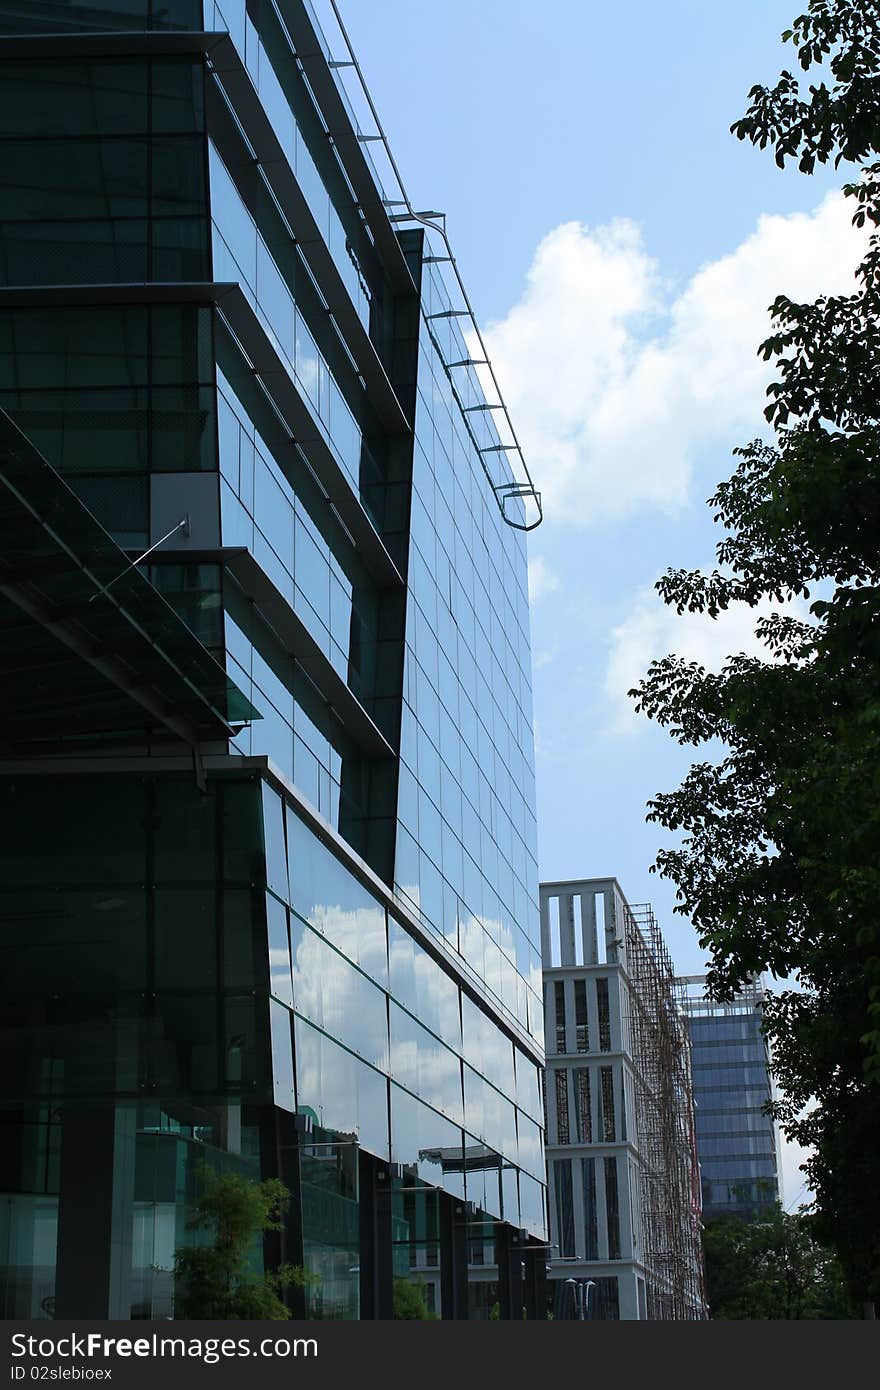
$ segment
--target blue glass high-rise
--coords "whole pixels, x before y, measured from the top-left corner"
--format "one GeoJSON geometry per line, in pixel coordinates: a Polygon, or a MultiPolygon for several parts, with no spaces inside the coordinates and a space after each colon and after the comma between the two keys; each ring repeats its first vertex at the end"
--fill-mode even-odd
{"type": "Polygon", "coordinates": [[[705,976],[682,977],[682,996],[686,1014],[692,1061],[697,1155],[700,1167],[703,1221],[730,1215],[751,1220],[781,1201],[779,1142],[775,1123],[764,1108],[774,1099],[767,1045],[762,1029],[763,983],[759,978],[743,986],[733,999],[721,1003],[708,996],[705,976]]]}

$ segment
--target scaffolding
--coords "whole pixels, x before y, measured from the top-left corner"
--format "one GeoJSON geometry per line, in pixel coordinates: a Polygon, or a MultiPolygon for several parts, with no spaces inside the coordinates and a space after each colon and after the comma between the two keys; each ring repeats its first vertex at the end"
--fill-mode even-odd
{"type": "Polygon", "coordinates": [[[755,976],[741,984],[732,999],[717,1000],[708,993],[708,978],[705,974],[693,976],[677,976],[675,982],[686,1015],[696,1017],[733,1017],[739,1015],[751,1015],[763,1009],[766,993],[761,976],[755,976]]]}
{"type": "Polygon", "coordinates": [[[630,1042],[635,1074],[637,1130],[641,1172],[641,1217],[649,1320],[690,1320],[706,1318],[701,1246],[701,1198],[696,1146],[690,1052],[681,994],[668,953],[650,904],[624,905],[624,941],[628,988],[630,1042]]]}

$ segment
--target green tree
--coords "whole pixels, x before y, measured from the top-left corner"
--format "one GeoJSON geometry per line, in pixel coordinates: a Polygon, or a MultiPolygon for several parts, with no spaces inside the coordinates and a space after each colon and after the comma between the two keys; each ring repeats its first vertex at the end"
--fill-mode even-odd
{"type": "Polygon", "coordinates": [[[790,1216],[778,1205],[753,1222],[734,1217],[719,1217],[707,1223],[703,1233],[703,1255],[710,1316],[714,1319],[790,1320],[795,1319],[848,1319],[860,1316],[848,1293],[840,1264],[830,1250],[816,1239],[814,1218],[804,1212],[790,1216]]]}
{"type": "Polygon", "coordinates": [[[837,1250],[853,1291],[862,1299],[880,1299],[880,242],[880,11],[876,0],[814,0],[784,36],[813,80],[804,93],[797,77],[785,70],[774,87],[755,86],[733,133],[810,173],[818,162],[850,163],[856,178],[845,186],[856,223],[872,233],[850,294],[800,304],[780,295],[771,307],[772,333],[759,350],[777,370],[765,414],[774,436],[737,450],[738,467],[708,503],[725,532],[717,547],[718,568],[709,574],[670,569],[657,586],[667,604],[715,617],[732,604],[812,600],[806,621],[780,612],[755,624],[768,659],[733,656],[718,675],[673,656],[654,663],[635,695],[638,706],[683,744],[723,746],[722,755],[695,763],[679,789],[649,802],[649,818],[680,836],[678,846],[661,850],[656,867],[676,883],[678,910],[690,916],[711,959],[710,986],[720,998],[762,969],[797,983],[769,1001],[765,1021],[784,1098],[776,1111],[788,1135],[814,1150],[806,1171],[816,1197],[816,1232],[837,1250]]]}
{"type": "Polygon", "coordinates": [[[288,1265],[258,1276],[251,1267],[255,1244],[262,1232],[281,1230],[281,1217],[290,1204],[290,1193],[277,1178],[258,1182],[233,1172],[219,1173],[203,1164],[198,1174],[200,1191],[187,1229],[211,1233],[210,1243],[177,1249],[174,1262],[175,1317],[183,1319],[226,1319],[287,1320],[291,1315],[282,1298],[287,1286],[305,1286],[311,1279],[301,1268],[288,1265]]]}
{"type": "Polygon", "coordinates": [[[428,1309],[425,1299],[424,1285],[416,1284],[402,1277],[395,1277],[393,1281],[393,1319],[398,1320],[436,1320],[437,1315],[428,1309]]]}

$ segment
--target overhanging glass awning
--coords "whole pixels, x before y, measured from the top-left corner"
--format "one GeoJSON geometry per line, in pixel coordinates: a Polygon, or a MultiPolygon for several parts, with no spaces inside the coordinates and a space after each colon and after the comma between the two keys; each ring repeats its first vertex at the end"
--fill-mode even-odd
{"type": "Polygon", "coordinates": [[[244,723],[261,717],[223,668],[83,504],[72,489],[9,418],[0,409],[0,628],[3,650],[3,680],[0,684],[0,742],[8,746],[161,731],[192,744],[231,736],[244,723]]]}

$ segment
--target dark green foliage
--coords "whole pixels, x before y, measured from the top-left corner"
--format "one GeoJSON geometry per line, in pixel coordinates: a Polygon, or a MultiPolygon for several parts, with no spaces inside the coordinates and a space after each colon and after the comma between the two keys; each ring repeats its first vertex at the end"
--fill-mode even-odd
{"type": "MultiPolygon", "coordinates": [[[[739,448],[736,472],[709,500],[724,533],[713,574],[669,570],[657,585],[667,604],[714,617],[731,604],[813,598],[807,622],[778,614],[756,624],[767,645],[767,660],[733,656],[718,676],[671,656],[653,664],[635,695],[638,706],[682,743],[698,746],[720,739],[725,746],[721,760],[696,763],[678,790],[650,802],[650,819],[681,836],[679,848],[661,850],[656,867],[677,884],[678,910],[690,916],[711,959],[711,986],[721,997],[761,969],[796,979],[800,987],[772,999],[765,1017],[784,1098],[776,1111],[790,1137],[816,1149],[807,1170],[817,1201],[816,1233],[835,1247],[856,1296],[880,1298],[880,240],[875,229],[850,294],[799,305],[780,295],[772,306],[772,334],[759,350],[778,369],[765,414],[776,437],[739,448]]],[[[788,72],[773,89],[753,87],[748,111],[733,132],[810,172],[816,160],[868,161],[880,157],[880,8],[875,0],[815,0],[788,33],[804,70],[821,61],[833,85],[815,82],[805,98],[788,72]]],[[[880,166],[868,162],[848,191],[858,225],[880,227],[880,166]]]]}
{"type": "Polygon", "coordinates": [[[437,1320],[437,1315],[429,1310],[425,1302],[423,1288],[402,1277],[395,1277],[393,1284],[393,1319],[398,1320],[437,1320]]]}
{"type": "Polygon", "coordinates": [[[263,1232],[281,1229],[281,1216],[290,1204],[290,1194],[278,1179],[256,1182],[234,1172],[220,1174],[203,1165],[199,1174],[201,1192],[188,1225],[190,1230],[211,1232],[213,1243],[176,1250],[174,1266],[176,1319],[287,1320],[291,1315],[282,1298],[285,1287],[292,1285],[304,1286],[309,1277],[302,1269],[287,1265],[259,1277],[250,1267],[255,1242],[263,1232]]]}
{"type": "Polygon", "coordinates": [[[790,158],[797,158],[801,172],[812,173],[816,162],[864,161],[877,151],[877,110],[880,99],[877,77],[880,66],[880,41],[875,0],[813,0],[782,37],[793,44],[800,68],[805,72],[816,66],[826,66],[834,83],[816,82],[804,97],[796,76],[784,70],[773,89],[757,85],[749,91],[750,109],[731,129],[740,139],[749,139],[763,149],[770,143],[780,168],[790,158]]]}
{"type": "Polygon", "coordinates": [[[840,1265],[829,1249],[816,1241],[813,1218],[805,1212],[789,1216],[778,1205],[751,1223],[735,1217],[722,1217],[707,1223],[703,1233],[703,1255],[710,1316],[714,1319],[755,1319],[766,1320],[858,1318],[861,1312],[850,1300],[840,1265]]]}

